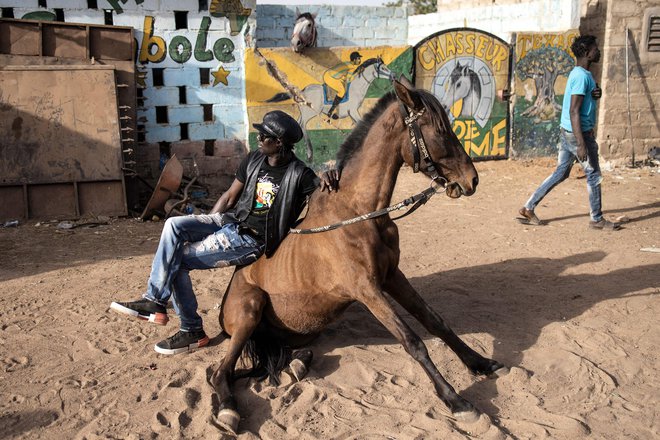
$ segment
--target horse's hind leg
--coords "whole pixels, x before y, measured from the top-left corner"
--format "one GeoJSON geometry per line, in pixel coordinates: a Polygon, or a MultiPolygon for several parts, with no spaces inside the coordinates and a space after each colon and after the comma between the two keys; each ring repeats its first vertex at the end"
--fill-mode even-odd
{"type": "Polygon", "coordinates": [[[212,421],[220,427],[235,433],[241,416],[237,413],[237,405],[231,389],[231,382],[236,363],[242,352],[245,345],[261,320],[263,309],[267,302],[265,293],[259,289],[247,287],[236,289],[234,284],[234,289],[228,289],[227,298],[223,305],[221,316],[221,325],[231,336],[226,354],[217,370],[211,375],[210,382],[219,397],[219,407],[218,414],[212,417],[212,421]]]}
{"type": "Polygon", "coordinates": [[[456,418],[462,420],[470,422],[476,420],[479,416],[479,411],[470,403],[457,394],[453,387],[446,381],[431,360],[426,347],[420,337],[401,319],[380,290],[372,288],[370,293],[357,298],[368,307],[371,312],[399,341],[407,352],[420,364],[433,383],[438,396],[448,407],[456,418]]]}
{"type": "Polygon", "coordinates": [[[443,320],[440,315],[431,308],[410,284],[403,273],[397,269],[395,275],[388,280],[384,287],[386,292],[409,312],[432,334],[440,338],[450,347],[473,374],[478,375],[503,374],[508,371],[505,366],[494,360],[486,358],[476,352],[461,340],[443,320]]]}

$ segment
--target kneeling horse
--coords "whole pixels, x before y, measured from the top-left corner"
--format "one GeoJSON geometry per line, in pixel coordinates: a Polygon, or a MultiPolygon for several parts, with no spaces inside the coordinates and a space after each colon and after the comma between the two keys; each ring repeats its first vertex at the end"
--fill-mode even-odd
{"type": "MultiPolygon", "coordinates": [[[[289,234],[271,258],[262,257],[254,263],[236,270],[226,291],[219,317],[221,327],[230,337],[226,355],[209,379],[219,400],[219,412],[213,418],[223,427],[235,432],[240,418],[232,391],[236,363],[248,343],[260,343],[259,335],[267,335],[283,347],[295,347],[307,343],[340,315],[351,303],[360,302],[388,329],[429,377],[439,398],[458,420],[474,421],[481,414],[472,404],[460,396],[435,367],[422,340],[402,319],[385,296],[390,296],[422,324],[433,335],[445,342],[474,375],[503,375],[507,370],[504,365],[480,355],[461,340],[415,290],[398,267],[400,255],[398,228],[388,214],[376,218],[316,234],[289,234]]],[[[312,229],[354,218],[368,212],[386,209],[390,203],[399,170],[405,163],[443,185],[446,195],[453,198],[473,195],[478,185],[478,172],[451,128],[448,117],[439,101],[429,92],[415,89],[406,81],[393,80],[394,91],[383,96],[346,139],[338,151],[337,162],[342,171],[341,190],[329,194],[317,190],[310,198],[307,215],[298,227],[312,229]]],[[[277,370],[283,369],[291,358],[291,351],[280,350],[288,359],[263,359],[259,365],[275,365],[277,370]]],[[[310,361],[309,350],[301,360],[310,361]]]]}

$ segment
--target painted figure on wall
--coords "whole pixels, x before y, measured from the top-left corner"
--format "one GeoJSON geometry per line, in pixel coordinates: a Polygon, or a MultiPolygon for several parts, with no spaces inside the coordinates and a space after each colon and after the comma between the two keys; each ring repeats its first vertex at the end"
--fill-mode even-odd
{"type": "Polygon", "coordinates": [[[556,101],[555,82],[560,75],[568,75],[573,66],[573,58],[565,51],[555,47],[545,47],[535,50],[529,51],[524,58],[520,59],[516,65],[516,74],[524,81],[529,78],[533,79],[536,90],[536,98],[533,104],[520,114],[523,116],[534,117],[537,122],[557,119],[557,113],[561,111],[561,105],[556,101]]]}
{"type": "MultiPolygon", "coordinates": [[[[336,116],[332,119],[350,117],[356,125],[361,120],[360,107],[372,82],[377,78],[391,79],[392,73],[380,57],[366,59],[364,63],[358,65],[351,74],[351,79],[338,92],[333,101],[329,100],[327,95],[329,88],[324,84],[312,84],[304,88],[301,93],[303,98],[299,105],[300,115],[298,121],[304,130],[304,137],[307,149],[307,158],[310,162],[313,157],[312,144],[306,129],[308,121],[317,116],[323,114],[336,116]]],[[[270,103],[281,102],[292,98],[291,94],[287,92],[277,94],[266,101],[270,103]]],[[[359,53],[355,52],[350,55],[357,54],[359,59],[359,53]]]]}
{"type": "Polygon", "coordinates": [[[495,92],[495,82],[490,68],[481,60],[469,57],[458,57],[446,62],[436,73],[433,89],[433,93],[437,96],[447,112],[451,122],[459,118],[473,118],[479,126],[483,128],[487,125],[491,114],[495,92]]]}
{"type": "Polygon", "coordinates": [[[339,116],[334,111],[340,102],[345,98],[348,88],[356,73],[361,63],[362,56],[359,52],[355,51],[350,54],[350,61],[339,63],[326,71],[323,76],[324,83],[327,87],[328,92],[335,94],[332,104],[326,114],[333,119],[337,119],[339,116]]]}
{"type": "Polygon", "coordinates": [[[452,129],[471,157],[507,157],[508,135],[507,103],[497,99],[497,90],[508,89],[509,79],[509,63],[510,49],[506,42],[496,36],[474,29],[465,28],[458,30],[442,31],[423,40],[415,47],[416,69],[415,87],[431,91],[438,99],[443,106],[452,124],[452,129]]]}
{"type": "Polygon", "coordinates": [[[577,36],[577,31],[573,30],[562,33],[522,33],[516,35],[515,86],[516,99],[513,108],[513,125],[512,136],[518,152],[521,156],[542,156],[554,154],[559,143],[559,128],[562,98],[568,75],[574,64],[570,46],[577,36]]]}
{"type": "Polygon", "coordinates": [[[212,0],[208,10],[212,17],[224,17],[229,20],[230,28],[230,34],[234,36],[240,33],[252,11],[250,8],[245,8],[240,0],[212,0]]]}

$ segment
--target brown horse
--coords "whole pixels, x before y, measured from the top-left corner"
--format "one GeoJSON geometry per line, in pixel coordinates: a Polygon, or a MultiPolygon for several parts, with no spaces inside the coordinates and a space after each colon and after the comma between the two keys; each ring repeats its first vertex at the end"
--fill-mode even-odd
{"type": "MultiPolygon", "coordinates": [[[[222,427],[235,431],[240,420],[231,388],[236,363],[248,341],[266,335],[286,346],[295,346],[309,341],[356,301],[362,303],[397,339],[428,375],[438,396],[459,420],[474,421],[480,412],[455,392],[433,363],[422,340],[401,318],[386,297],[387,293],[423,324],[430,333],[442,339],[475,376],[507,372],[502,364],[482,356],[467,346],[413,288],[398,267],[400,253],[398,228],[388,215],[374,219],[326,232],[307,235],[289,235],[271,258],[263,257],[251,265],[236,270],[225,295],[220,316],[220,325],[231,337],[226,355],[209,380],[219,398],[219,412],[212,420],[222,427]]],[[[410,85],[394,81],[395,92],[382,97],[346,140],[338,153],[338,163],[342,166],[341,189],[335,193],[315,192],[310,201],[307,215],[300,228],[319,227],[387,207],[390,203],[398,172],[404,162],[430,176],[447,180],[446,194],[453,198],[473,195],[478,183],[477,171],[451,128],[448,118],[437,99],[429,92],[412,89],[410,85]],[[420,164],[412,146],[421,144],[422,153],[428,152],[428,160],[420,164]]],[[[309,364],[311,352],[307,351],[298,359],[309,364]]],[[[279,362],[279,370],[287,362],[279,362]]]]}

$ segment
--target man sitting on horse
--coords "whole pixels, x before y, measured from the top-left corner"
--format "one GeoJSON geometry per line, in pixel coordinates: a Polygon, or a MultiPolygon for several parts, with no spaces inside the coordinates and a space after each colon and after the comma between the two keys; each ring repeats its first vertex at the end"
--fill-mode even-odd
{"type": "MultiPolygon", "coordinates": [[[[155,350],[162,354],[177,354],[205,346],[210,341],[203,329],[202,319],[197,312],[197,303],[189,274],[189,270],[247,265],[257,260],[263,253],[270,257],[298,219],[309,197],[319,185],[319,178],[293,153],[293,145],[303,138],[302,129],[292,117],[281,111],[271,111],[264,116],[262,123],[252,124],[258,131],[258,150],[251,152],[241,163],[231,186],[218,200],[209,214],[170,218],[166,221],[153,262],[146,292],[140,300],[129,302],[113,302],[110,309],[160,325],[168,323],[166,307],[171,296],[181,323],[179,332],[155,345],[155,350]]],[[[330,189],[329,181],[323,176],[321,189],[330,189]]]]}
{"type": "Polygon", "coordinates": [[[338,105],[344,97],[347,91],[348,85],[352,80],[356,70],[361,63],[362,56],[359,52],[355,51],[350,54],[350,61],[340,63],[327,70],[323,76],[324,83],[331,89],[335,91],[336,95],[332,104],[328,112],[328,116],[334,119],[338,118],[337,114],[333,113],[338,105]]]}

